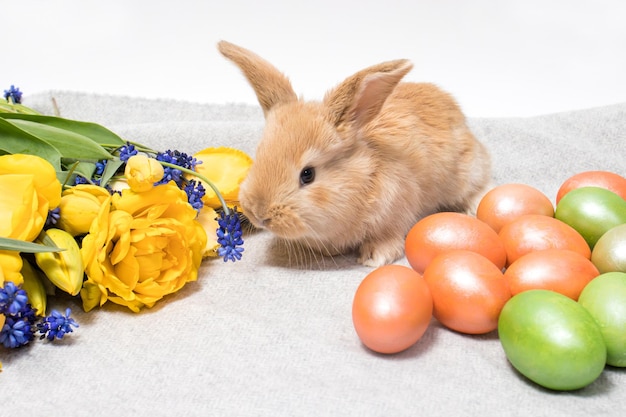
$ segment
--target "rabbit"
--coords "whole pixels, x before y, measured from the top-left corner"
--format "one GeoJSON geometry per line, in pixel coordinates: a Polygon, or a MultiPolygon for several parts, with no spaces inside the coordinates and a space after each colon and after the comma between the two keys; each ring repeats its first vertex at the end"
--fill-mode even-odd
{"type": "Polygon", "coordinates": [[[369,267],[377,267],[397,261],[404,256],[404,241],[409,230],[422,217],[440,211],[472,212],[491,183],[491,159],[486,147],[475,138],[466,124],[465,117],[453,98],[433,84],[400,82],[413,66],[406,58],[385,62],[361,70],[327,92],[321,101],[307,101],[297,97],[288,78],[271,64],[253,52],[225,41],[220,41],[217,46],[221,54],[238,66],[254,90],[265,117],[264,130],[256,151],[254,163],[240,186],[239,197],[242,212],[255,227],[268,230],[294,247],[299,245],[328,257],[358,251],[358,262],[369,267]]]}

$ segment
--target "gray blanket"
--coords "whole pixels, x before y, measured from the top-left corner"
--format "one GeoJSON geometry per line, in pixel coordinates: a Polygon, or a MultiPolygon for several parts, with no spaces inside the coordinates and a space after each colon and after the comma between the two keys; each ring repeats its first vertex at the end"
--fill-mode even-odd
{"type": "MultiPolygon", "coordinates": [[[[371,269],[356,264],[351,256],[316,262],[309,268],[294,267],[274,245],[270,235],[262,232],[247,236],[243,261],[233,264],[215,260],[202,263],[199,279],[139,315],[111,304],[84,314],[79,301],[68,299],[56,300],[56,307],[70,306],[81,328],[60,343],[34,343],[31,347],[10,352],[1,351],[4,370],[0,375],[4,392],[0,414],[4,416],[278,416],[611,416],[626,415],[626,371],[619,368],[607,368],[595,382],[580,391],[559,393],[542,389],[516,373],[507,361],[495,332],[480,336],[467,336],[447,330],[434,320],[419,343],[399,354],[388,356],[371,353],[359,342],[351,322],[351,304],[357,286],[371,269]]],[[[472,130],[492,151],[495,183],[520,182],[535,186],[553,199],[560,184],[573,173],[592,169],[610,170],[626,176],[626,103],[604,107],[530,118],[470,119],[472,130]]],[[[63,117],[99,122],[127,139],[141,142],[162,150],[172,147],[190,153],[211,146],[234,146],[253,155],[263,124],[262,112],[256,107],[241,105],[211,105],[58,92],[28,97],[24,104],[52,114],[51,97],[55,97],[63,117]]]]}

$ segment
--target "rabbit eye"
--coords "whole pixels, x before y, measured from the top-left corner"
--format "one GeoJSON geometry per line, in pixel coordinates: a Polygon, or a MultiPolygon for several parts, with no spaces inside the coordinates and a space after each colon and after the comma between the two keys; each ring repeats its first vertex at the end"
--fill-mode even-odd
{"type": "Polygon", "coordinates": [[[312,167],[306,167],[301,171],[300,176],[300,184],[303,185],[309,184],[313,182],[315,178],[315,169],[312,167]]]}

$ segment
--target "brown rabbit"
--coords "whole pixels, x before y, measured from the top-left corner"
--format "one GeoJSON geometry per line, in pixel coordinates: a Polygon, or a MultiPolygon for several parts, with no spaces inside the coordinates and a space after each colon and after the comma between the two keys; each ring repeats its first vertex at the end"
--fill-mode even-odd
{"type": "Polygon", "coordinates": [[[238,66],[251,84],[265,115],[266,125],[249,174],[241,185],[239,197],[243,212],[255,226],[269,230],[279,237],[327,255],[333,255],[357,249],[362,264],[374,267],[393,262],[403,256],[405,236],[411,227],[423,216],[439,211],[472,211],[490,182],[490,157],[485,147],[476,140],[466,125],[465,117],[452,97],[432,84],[399,82],[413,66],[408,60],[396,60],[375,65],[358,72],[327,93],[321,102],[308,102],[298,99],[288,79],[267,61],[243,48],[223,41],[218,44],[219,51],[238,66]]]}

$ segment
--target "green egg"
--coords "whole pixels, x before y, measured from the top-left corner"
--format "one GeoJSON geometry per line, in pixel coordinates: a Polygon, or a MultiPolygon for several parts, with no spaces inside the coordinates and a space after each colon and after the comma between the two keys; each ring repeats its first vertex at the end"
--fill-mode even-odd
{"type": "Polygon", "coordinates": [[[507,302],[501,312],[498,324],[498,332],[501,344],[510,363],[524,376],[542,386],[554,390],[575,390],[586,386],[596,380],[603,370],[606,362],[607,350],[600,328],[589,312],[577,302],[557,292],[546,290],[529,290],[516,295],[507,302]]]}
{"type": "Polygon", "coordinates": [[[603,234],[615,226],[626,223],[626,200],[615,193],[604,188],[596,187],[582,187],[573,190],[564,195],[559,202],[555,210],[555,217],[571,226],[581,234],[592,249],[603,234]]]}
{"type": "Polygon", "coordinates": [[[599,326],[607,347],[607,364],[618,367],[626,367],[626,273],[618,272],[608,272],[595,278],[587,284],[581,293],[578,301],[591,315],[595,319],[599,326]]]}

